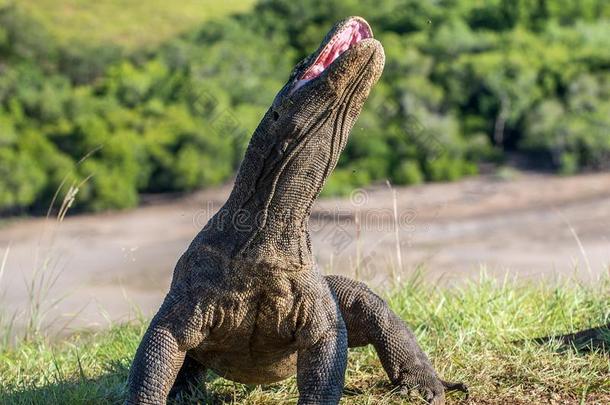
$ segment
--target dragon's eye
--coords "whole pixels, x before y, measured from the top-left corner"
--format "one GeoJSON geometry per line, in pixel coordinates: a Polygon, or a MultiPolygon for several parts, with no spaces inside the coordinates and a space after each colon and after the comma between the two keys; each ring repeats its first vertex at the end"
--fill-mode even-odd
{"type": "Polygon", "coordinates": [[[276,121],[279,119],[279,113],[277,111],[273,111],[273,120],[276,121]]]}

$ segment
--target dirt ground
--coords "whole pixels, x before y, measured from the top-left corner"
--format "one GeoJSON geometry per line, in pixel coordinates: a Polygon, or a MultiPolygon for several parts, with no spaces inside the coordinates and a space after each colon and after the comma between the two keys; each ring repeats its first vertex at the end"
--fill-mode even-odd
{"type": "MultiPolygon", "coordinates": [[[[450,184],[437,184],[391,189],[384,185],[354,192],[349,198],[320,200],[315,206],[311,222],[314,250],[320,267],[327,273],[339,273],[361,278],[380,288],[408,277],[421,268],[426,278],[445,285],[469,278],[478,278],[482,267],[492,276],[551,282],[559,277],[570,277],[591,282],[610,269],[610,173],[567,177],[520,173],[510,180],[481,177],[450,184]]],[[[30,302],[28,284],[34,279],[42,292],[34,295],[44,298],[45,320],[64,332],[76,328],[103,326],[108,323],[133,318],[139,312],[149,315],[157,309],[168,287],[175,262],[210,216],[218,209],[228,194],[230,185],[177,199],[156,201],[131,211],[93,215],[68,216],[61,224],[39,218],[11,222],[0,228],[0,259],[6,247],[10,247],[5,273],[0,283],[0,304],[10,313],[24,313],[30,302]]]]}

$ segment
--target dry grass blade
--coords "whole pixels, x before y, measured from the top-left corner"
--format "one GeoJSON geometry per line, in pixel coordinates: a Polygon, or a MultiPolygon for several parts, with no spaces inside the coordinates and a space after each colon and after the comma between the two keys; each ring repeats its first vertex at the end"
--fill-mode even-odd
{"type": "Polygon", "coordinates": [[[0,265],[0,285],[1,285],[3,278],[10,251],[10,244],[6,249],[4,253],[2,261],[0,265]]]}

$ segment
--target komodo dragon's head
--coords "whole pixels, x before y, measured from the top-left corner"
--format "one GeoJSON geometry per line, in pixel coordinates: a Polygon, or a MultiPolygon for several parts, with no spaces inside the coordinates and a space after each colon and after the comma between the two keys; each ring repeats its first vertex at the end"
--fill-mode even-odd
{"type": "Polygon", "coordinates": [[[375,39],[368,23],[362,17],[351,17],[338,23],[331,29],[315,52],[296,65],[286,84],[277,95],[253,135],[238,174],[232,194],[217,217],[224,216],[221,222],[226,230],[227,219],[237,233],[231,236],[233,253],[248,251],[248,255],[260,253],[266,256],[284,257],[291,261],[306,262],[310,252],[307,224],[312,204],[337,163],[352,128],[371,89],[382,73],[385,57],[381,44],[375,39]]]}

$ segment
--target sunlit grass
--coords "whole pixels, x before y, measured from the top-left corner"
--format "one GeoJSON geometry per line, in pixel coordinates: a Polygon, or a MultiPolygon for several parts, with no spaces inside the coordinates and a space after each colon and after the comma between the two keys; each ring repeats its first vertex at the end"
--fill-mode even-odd
{"type": "MultiPolygon", "coordinates": [[[[471,394],[468,403],[610,403],[610,357],[604,352],[585,353],[572,350],[559,351],[556,342],[540,345],[529,340],[536,337],[566,333],[608,323],[610,316],[609,284],[605,281],[592,287],[569,283],[550,286],[527,284],[498,283],[485,278],[478,282],[455,288],[441,290],[419,282],[410,282],[389,296],[390,304],[412,327],[443,379],[468,383],[471,394]]],[[[0,391],[5,393],[0,402],[13,404],[118,403],[122,402],[129,364],[145,327],[141,321],[129,325],[117,326],[107,331],[75,335],[62,343],[29,342],[7,349],[0,356],[0,391]]],[[[377,357],[371,348],[351,351],[343,404],[405,404],[405,399],[392,392],[377,357]]],[[[205,396],[218,402],[250,404],[296,403],[297,392],[294,378],[273,386],[254,387],[235,384],[209,373],[207,394],[202,393],[190,403],[199,403],[205,396]]],[[[449,396],[449,403],[461,403],[465,400],[458,394],[449,396]]]]}
{"type": "MultiPolygon", "coordinates": [[[[225,0],[221,1],[201,0],[180,0],[174,1],[152,0],[145,1],[131,0],[15,0],[17,4],[39,20],[62,42],[76,41],[95,45],[109,43],[120,45],[128,49],[144,47],[149,48],[197,26],[208,19],[224,15],[247,10],[252,6],[255,0],[225,0]]],[[[0,0],[0,4],[7,1],[9,0],[0,0]]]]}

